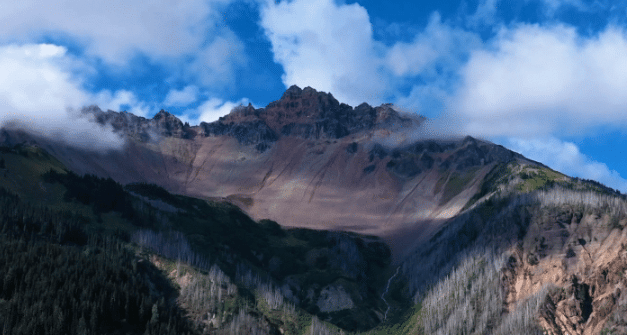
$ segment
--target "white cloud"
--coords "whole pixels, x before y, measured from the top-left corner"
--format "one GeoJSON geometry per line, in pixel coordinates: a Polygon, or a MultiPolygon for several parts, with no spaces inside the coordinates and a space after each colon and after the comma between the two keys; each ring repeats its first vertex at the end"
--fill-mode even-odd
{"type": "Polygon", "coordinates": [[[330,92],[340,101],[356,106],[364,101],[373,104],[385,103],[392,96],[397,96],[396,101],[408,107],[424,106],[417,100],[423,96],[416,92],[434,91],[431,89],[417,89],[411,96],[399,98],[399,88],[417,78],[424,82],[442,82],[441,90],[446,90],[445,84],[461,65],[471,49],[482,45],[478,35],[443,23],[438,13],[432,14],[427,27],[409,42],[400,42],[387,46],[374,39],[370,18],[366,10],[358,4],[337,4],[332,0],[295,0],[278,2],[268,1],[261,11],[261,25],[272,44],[275,61],[282,65],[284,70],[283,81],[285,85],[311,86],[319,90],[330,92]]]}
{"type": "Polygon", "coordinates": [[[331,92],[341,101],[356,105],[365,101],[380,103],[388,89],[386,84],[389,80],[381,69],[383,63],[380,46],[373,38],[371,25],[368,14],[364,8],[357,4],[335,4],[333,0],[297,0],[289,2],[284,1],[277,3],[269,0],[261,10],[261,25],[271,42],[275,60],[284,67],[283,83],[287,86],[296,85],[313,87],[319,90],[331,92]]]}
{"type": "Polygon", "coordinates": [[[396,76],[415,76],[421,74],[427,73],[431,75],[436,75],[434,65],[435,63],[444,64],[450,69],[457,68],[461,65],[462,55],[468,53],[468,51],[481,45],[481,41],[477,34],[462,30],[442,23],[440,15],[436,12],[431,17],[428,24],[423,32],[416,35],[411,43],[398,42],[388,51],[386,61],[388,66],[396,76]]]}
{"type": "Polygon", "coordinates": [[[55,110],[64,110],[69,103],[73,105],[86,101],[86,96],[79,88],[79,83],[73,82],[67,68],[72,65],[68,63],[69,58],[65,57],[66,49],[55,45],[47,44],[21,46],[13,45],[0,47],[0,96],[6,106],[20,106],[20,110],[35,111],[49,108],[55,110]]]}
{"type": "Polygon", "coordinates": [[[522,25],[512,29],[503,29],[490,47],[473,51],[467,64],[461,71],[464,84],[449,107],[466,125],[462,132],[485,136],[527,136],[578,133],[599,125],[627,126],[627,97],[624,93],[627,89],[627,38],[622,30],[610,26],[596,37],[585,39],[578,36],[573,28],[562,26],[543,27],[535,25],[522,25]]]}
{"type": "Polygon", "coordinates": [[[223,10],[234,0],[171,0],[137,1],[113,0],[108,1],[90,0],[42,1],[26,0],[22,1],[6,1],[1,4],[0,17],[2,24],[0,31],[0,43],[34,43],[50,37],[69,41],[84,49],[86,56],[91,59],[101,59],[114,70],[124,71],[134,57],[141,56],[164,66],[174,73],[175,80],[193,80],[217,90],[234,83],[235,69],[245,65],[244,46],[237,36],[224,24],[223,10]]]}
{"type": "Polygon", "coordinates": [[[229,31],[224,31],[221,36],[217,36],[213,41],[195,54],[195,60],[188,64],[186,64],[184,69],[185,77],[195,80],[204,85],[210,87],[218,86],[223,87],[233,86],[236,82],[236,70],[246,65],[248,61],[245,51],[245,47],[235,34],[229,31]]]}
{"type": "Polygon", "coordinates": [[[197,108],[200,115],[198,119],[203,122],[212,122],[218,120],[218,118],[226,115],[230,113],[232,109],[238,106],[243,105],[248,105],[248,99],[243,99],[237,102],[225,101],[220,99],[214,98],[207,101],[197,108]]]}
{"type": "Polygon", "coordinates": [[[0,47],[0,127],[18,127],[35,134],[66,142],[72,145],[93,149],[111,149],[120,147],[124,142],[109,130],[80,116],[76,111],[91,100],[90,95],[82,90],[80,81],[73,77],[71,73],[73,68],[84,66],[67,54],[65,48],[49,44],[31,44],[27,45],[10,45],[0,47]]]}
{"type": "Polygon", "coordinates": [[[147,117],[153,109],[144,102],[139,100],[132,92],[125,90],[121,90],[113,92],[107,90],[103,90],[90,97],[91,104],[95,104],[104,110],[109,110],[120,111],[125,110],[137,116],[147,117]]]}
{"type": "Polygon", "coordinates": [[[249,99],[244,98],[236,102],[227,101],[217,98],[212,98],[202,103],[198,108],[191,110],[186,110],[179,118],[184,122],[188,122],[192,125],[196,125],[202,122],[211,122],[216,121],[221,117],[230,113],[232,109],[241,105],[246,106],[249,104],[249,99]]]}
{"type": "Polygon", "coordinates": [[[93,0],[43,1],[27,0],[16,2],[3,2],[0,19],[3,23],[3,28],[0,32],[0,38],[7,40],[44,35],[48,33],[64,33],[77,38],[87,45],[88,53],[99,56],[109,62],[116,63],[124,62],[138,50],[150,56],[167,57],[195,51],[200,47],[211,22],[208,18],[213,14],[212,5],[228,1],[181,0],[158,0],[147,2],[116,0],[104,1],[93,0]]]}
{"type": "Polygon", "coordinates": [[[623,193],[627,193],[627,180],[614,170],[610,170],[606,164],[598,162],[583,154],[574,143],[562,141],[553,137],[539,139],[531,139],[509,138],[503,144],[509,148],[531,159],[542,162],[553,169],[569,175],[587,179],[593,179],[613,188],[618,189],[623,193]]]}
{"type": "Polygon", "coordinates": [[[163,103],[164,105],[169,106],[186,106],[193,102],[195,102],[197,98],[199,92],[197,87],[193,85],[190,85],[180,90],[173,89],[169,91],[163,103]]]}

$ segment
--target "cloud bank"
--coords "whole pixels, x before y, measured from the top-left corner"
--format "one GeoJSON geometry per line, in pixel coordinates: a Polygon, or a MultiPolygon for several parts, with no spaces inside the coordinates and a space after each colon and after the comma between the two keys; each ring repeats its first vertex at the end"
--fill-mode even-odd
{"type": "Polygon", "coordinates": [[[31,133],[82,148],[97,150],[117,149],[123,145],[123,140],[110,130],[95,123],[80,114],[79,108],[100,100],[103,106],[115,105],[121,102],[128,103],[133,96],[127,92],[117,92],[112,95],[100,94],[95,96],[83,90],[81,81],[73,76],[72,70],[85,65],[68,55],[66,48],[50,44],[28,44],[0,46],[0,127],[19,128],[31,133]]]}
{"type": "Polygon", "coordinates": [[[473,51],[467,64],[461,69],[462,85],[449,106],[453,117],[460,118],[466,124],[464,132],[482,136],[507,136],[528,137],[555,134],[574,135],[604,124],[622,128],[627,125],[627,97],[624,93],[627,89],[627,36],[621,28],[610,26],[597,36],[590,38],[579,37],[573,28],[561,25],[546,27],[535,25],[522,25],[512,29],[503,29],[488,47],[473,51]]]}
{"type": "Polygon", "coordinates": [[[39,1],[28,0],[17,2],[4,2],[0,14],[1,27],[0,34],[0,44],[38,43],[42,41],[59,41],[77,47],[82,55],[95,63],[102,61],[111,71],[122,73],[128,71],[129,67],[144,59],[167,69],[173,81],[190,81],[218,91],[235,84],[236,70],[248,64],[244,44],[226,24],[223,11],[233,0],[156,0],[147,2],[118,0],[104,1],[93,0],[39,1]]]}

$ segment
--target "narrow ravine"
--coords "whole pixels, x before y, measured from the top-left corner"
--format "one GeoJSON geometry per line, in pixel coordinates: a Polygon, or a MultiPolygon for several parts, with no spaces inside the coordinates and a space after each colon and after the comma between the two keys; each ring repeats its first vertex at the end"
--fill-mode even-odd
{"type": "Polygon", "coordinates": [[[398,275],[400,268],[400,266],[398,266],[394,274],[389,278],[385,289],[381,296],[382,301],[383,300],[387,307],[386,311],[384,315],[384,322],[387,318],[387,316],[390,309],[390,305],[389,304],[385,298],[385,295],[388,293],[390,285],[393,279],[398,275]]]}

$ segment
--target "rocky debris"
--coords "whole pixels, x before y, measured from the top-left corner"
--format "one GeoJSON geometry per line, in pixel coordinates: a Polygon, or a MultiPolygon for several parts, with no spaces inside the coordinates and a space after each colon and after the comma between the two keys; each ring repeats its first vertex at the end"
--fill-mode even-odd
{"type": "Polygon", "coordinates": [[[355,305],[349,294],[345,290],[342,285],[328,285],[321,290],[319,297],[316,304],[321,312],[334,312],[342,310],[349,309],[353,308],[355,305]]]}
{"type": "Polygon", "coordinates": [[[414,158],[410,157],[404,157],[397,159],[391,160],[386,164],[386,168],[400,177],[411,178],[421,173],[422,169],[419,167],[414,158]]]}
{"type": "Polygon", "coordinates": [[[357,152],[359,147],[359,146],[357,142],[353,142],[346,147],[346,152],[350,154],[353,154],[357,152]]]}
{"type": "MultiPolygon", "coordinates": [[[[453,169],[457,171],[466,171],[472,168],[485,166],[495,162],[506,163],[516,159],[525,159],[522,155],[517,154],[502,147],[467,136],[462,140],[420,140],[407,147],[394,149],[391,153],[391,158],[386,164],[386,168],[392,173],[403,178],[412,178],[425,171],[433,168],[436,164],[440,170],[453,169]]],[[[387,151],[381,145],[376,145],[371,149],[369,158],[371,162],[377,157],[381,160],[388,155],[387,151]]]]}
{"type": "Polygon", "coordinates": [[[539,312],[542,319],[553,328],[555,334],[584,334],[584,325],[588,320],[592,312],[592,298],[590,295],[590,286],[581,282],[576,276],[572,276],[569,284],[562,288],[555,288],[549,291],[539,312]]]}
{"type": "Polygon", "coordinates": [[[372,149],[370,150],[369,155],[369,161],[371,162],[375,159],[373,158],[377,158],[380,160],[384,158],[388,155],[387,151],[381,144],[375,143],[372,149]]]}
{"type": "Polygon", "coordinates": [[[551,286],[538,312],[538,320],[547,333],[555,335],[570,334],[600,334],[605,328],[610,333],[624,333],[627,328],[627,302],[621,308],[621,299],[627,300],[624,293],[627,282],[625,275],[627,271],[627,235],[617,228],[624,227],[625,219],[624,214],[609,214],[609,207],[595,208],[585,208],[581,206],[563,205],[559,207],[545,207],[531,212],[531,222],[522,243],[518,243],[518,250],[507,264],[502,273],[502,280],[506,294],[506,305],[515,306],[516,302],[546,285],[551,286]],[[611,224],[612,217],[617,218],[617,223],[611,224]]]}

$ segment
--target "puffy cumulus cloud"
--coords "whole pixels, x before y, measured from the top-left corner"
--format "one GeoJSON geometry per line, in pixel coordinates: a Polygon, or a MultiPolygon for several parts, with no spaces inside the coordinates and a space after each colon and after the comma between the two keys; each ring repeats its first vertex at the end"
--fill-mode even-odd
{"type": "Polygon", "coordinates": [[[609,169],[605,163],[598,162],[583,154],[574,143],[562,141],[553,137],[541,139],[532,139],[510,138],[504,141],[503,145],[531,159],[542,162],[553,169],[564,173],[568,175],[575,176],[582,178],[596,180],[606,185],[619,190],[624,193],[627,192],[627,180],[621,176],[617,171],[609,169]]]}
{"type": "Polygon", "coordinates": [[[194,52],[202,45],[206,32],[211,26],[211,20],[207,20],[211,15],[216,15],[211,6],[229,2],[226,0],[209,1],[201,0],[160,0],[145,2],[116,0],[106,1],[91,0],[43,1],[27,0],[16,2],[4,2],[0,14],[0,19],[3,23],[0,38],[4,40],[26,39],[52,33],[61,33],[77,38],[86,45],[88,53],[98,56],[109,62],[116,63],[124,62],[138,50],[150,56],[165,57],[194,52]]]}
{"type": "Polygon", "coordinates": [[[173,89],[168,92],[164,101],[164,105],[169,106],[186,106],[196,101],[199,92],[197,87],[193,85],[190,85],[180,90],[173,89]]]}
{"type": "Polygon", "coordinates": [[[467,57],[470,50],[481,45],[481,41],[477,34],[460,29],[444,23],[437,12],[431,15],[428,25],[408,42],[397,42],[388,46],[374,39],[372,25],[366,9],[357,4],[339,4],[331,0],[296,0],[279,2],[269,1],[261,8],[261,25],[270,41],[275,61],[283,66],[284,74],[282,78],[285,85],[311,86],[319,90],[331,92],[340,101],[355,105],[365,102],[376,104],[391,101],[412,108],[432,106],[419,101],[426,97],[422,93],[433,92],[434,83],[439,84],[438,89],[449,93],[449,83],[467,57]],[[408,96],[401,94],[402,87],[412,86],[412,83],[424,83],[414,85],[412,93],[408,96]]]}
{"type": "Polygon", "coordinates": [[[366,9],[357,4],[335,4],[333,0],[297,0],[289,2],[285,1],[277,3],[268,0],[261,8],[261,24],[271,43],[275,60],[284,67],[283,83],[288,87],[294,84],[301,86],[310,86],[319,90],[331,92],[341,101],[354,105],[367,101],[380,104],[385,95],[388,81],[387,74],[382,69],[383,63],[382,46],[373,39],[372,27],[366,9]]]}
{"type": "Polygon", "coordinates": [[[48,44],[28,44],[26,45],[10,45],[0,47],[0,127],[20,128],[37,135],[43,136],[75,146],[98,150],[119,148],[123,144],[122,140],[109,129],[92,122],[80,114],[79,109],[83,106],[91,103],[93,97],[82,89],[80,80],[72,75],[73,69],[85,67],[79,61],[67,55],[67,51],[64,47],[48,44]]]}
{"type": "Polygon", "coordinates": [[[596,36],[589,38],[579,37],[573,28],[561,25],[546,27],[535,25],[521,25],[512,29],[503,29],[490,46],[471,52],[469,62],[461,69],[462,85],[449,107],[453,117],[459,118],[466,126],[461,131],[472,134],[486,136],[515,136],[519,137],[555,134],[575,134],[600,125],[627,126],[627,97],[624,93],[627,89],[627,37],[622,29],[611,26],[596,36]]]}
{"type": "Polygon", "coordinates": [[[69,72],[72,67],[73,60],[66,56],[66,49],[59,46],[48,44],[23,45],[25,46],[11,45],[0,47],[0,95],[5,109],[11,109],[17,107],[22,111],[33,112],[48,109],[59,111],[64,109],[69,105],[75,105],[84,102],[87,97],[80,89],[80,83],[73,81],[69,72]]]}

